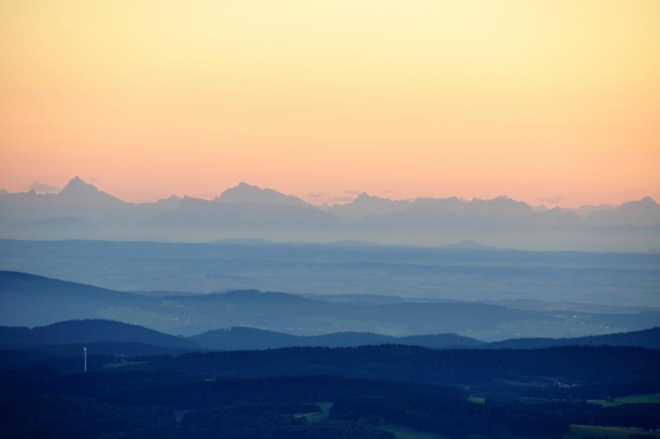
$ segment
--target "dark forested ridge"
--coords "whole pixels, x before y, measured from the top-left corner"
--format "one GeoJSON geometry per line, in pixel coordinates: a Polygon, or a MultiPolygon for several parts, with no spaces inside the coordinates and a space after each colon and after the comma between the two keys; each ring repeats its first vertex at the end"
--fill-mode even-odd
{"type": "Polygon", "coordinates": [[[660,426],[660,332],[659,328],[582,338],[510,340],[492,344],[454,334],[409,335],[396,337],[368,332],[345,331],[311,335],[245,327],[232,327],[231,322],[258,322],[263,327],[304,329],[306,321],[333,321],[327,327],[341,327],[353,320],[410,328],[473,327],[489,332],[503,325],[557,325],[639,320],[643,325],[654,322],[654,312],[618,314],[531,311],[484,304],[374,300],[330,300],[279,293],[240,291],[202,295],[132,294],[22,274],[0,272],[0,315],[4,321],[20,318],[11,311],[28,312],[37,322],[71,314],[86,317],[34,327],[2,326],[0,334],[0,438],[26,438],[170,439],[217,438],[392,439],[415,431],[458,439],[477,438],[560,438],[580,425],[599,426],[603,438],[610,427],[635,428],[630,434],[652,437],[660,426]],[[165,322],[174,322],[167,328],[203,329],[186,337],[158,332],[165,322]],[[112,320],[114,313],[148,323],[149,328],[112,320]],[[228,323],[229,329],[202,331],[207,326],[228,323]],[[88,353],[84,374],[83,345],[88,353]]]}
{"type": "Polygon", "coordinates": [[[620,381],[642,381],[654,385],[660,382],[660,351],[625,347],[563,347],[533,350],[485,350],[465,349],[435,350],[410,346],[383,345],[352,348],[289,348],[273,350],[199,353],[184,354],[173,357],[165,357],[140,367],[150,370],[184,371],[188,373],[206,376],[224,376],[243,377],[309,375],[327,374],[347,377],[392,379],[416,382],[442,384],[488,384],[502,380],[510,380],[532,382],[538,380],[550,384],[549,389],[558,387],[553,385],[561,376],[572,383],[605,383],[614,377],[620,381]]]}
{"type": "Polygon", "coordinates": [[[518,339],[489,343],[452,334],[443,334],[395,337],[369,333],[337,333],[318,336],[299,336],[251,328],[239,327],[212,331],[188,337],[177,337],[135,325],[105,320],[88,320],[68,321],[31,329],[26,327],[0,327],[0,348],[24,350],[54,356],[65,357],[79,354],[83,345],[96,355],[120,355],[124,357],[131,357],[176,354],[192,351],[214,350],[229,351],[275,349],[287,347],[351,347],[388,344],[424,347],[434,349],[479,348],[496,349],[537,349],[547,347],[576,346],[625,346],[658,349],[660,345],[660,327],[647,330],[574,339],[518,339]]]}
{"type": "Polygon", "coordinates": [[[100,319],[90,320],[66,321],[32,329],[24,328],[0,327],[0,346],[6,345],[15,346],[47,346],[71,344],[113,342],[122,343],[136,343],[174,349],[193,349],[197,347],[194,343],[183,338],[161,333],[141,326],[100,319]]]}
{"type": "MultiPolygon", "coordinates": [[[[475,434],[484,437],[559,437],[567,433],[573,423],[651,429],[660,428],[660,404],[626,404],[607,407],[587,403],[586,399],[611,398],[639,393],[656,394],[660,388],[660,351],[637,348],[611,347],[567,347],[532,350],[434,350],[417,347],[386,345],[354,348],[290,348],[273,350],[200,353],[135,358],[127,362],[108,356],[90,356],[88,373],[82,373],[82,358],[20,358],[13,369],[0,368],[0,420],[5,438],[96,437],[107,435],[118,438],[245,438],[393,438],[380,427],[393,424],[460,439],[475,434]],[[470,394],[485,397],[485,403],[479,404],[467,399],[470,394]]],[[[3,363],[10,362],[19,352],[1,351],[3,363]]]]}
{"type": "MultiPolygon", "coordinates": [[[[618,346],[568,346],[539,349],[481,349],[488,344],[453,335],[421,336],[394,338],[370,333],[343,333],[304,337],[247,328],[208,332],[184,339],[138,326],[106,320],[66,321],[38,328],[0,327],[0,420],[5,438],[217,438],[394,438],[380,425],[396,425],[455,438],[477,435],[488,437],[558,437],[568,432],[571,424],[593,424],[625,427],[658,428],[659,405],[602,407],[584,402],[588,399],[608,399],[637,394],[656,394],[660,389],[660,350],[618,346]],[[88,347],[87,373],[83,373],[82,345],[88,347]],[[471,393],[486,399],[480,406],[467,398],[471,393]],[[466,343],[470,348],[447,348],[458,342],[466,343]],[[266,348],[307,343],[308,347],[266,348]],[[203,352],[212,346],[226,351],[203,352]],[[355,344],[359,347],[327,347],[355,344]],[[262,350],[232,350],[257,347],[262,350]]],[[[616,341],[653,340],[658,330],[610,336],[616,341]]],[[[271,303],[305,300],[294,296],[272,294],[271,303]]],[[[255,294],[233,293],[237,302],[259,299],[255,294]]],[[[213,302],[212,295],[200,299],[213,302]]]]}
{"type": "Polygon", "coordinates": [[[617,346],[631,346],[642,347],[652,349],[660,349],[660,327],[644,330],[595,336],[553,339],[549,338],[527,338],[506,340],[499,342],[494,342],[483,345],[485,347],[499,349],[505,348],[510,349],[533,349],[562,346],[598,346],[602,345],[617,346]]]}
{"type": "Polygon", "coordinates": [[[69,357],[79,354],[83,345],[96,355],[118,355],[129,357],[177,354],[192,351],[214,350],[229,351],[275,349],[287,347],[343,347],[372,346],[388,344],[425,347],[433,349],[480,348],[493,349],[537,349],[547,347],[576,346],[624,346],[657,349],[660,345],[660,327],[647,330],[574,339],[518,339],[489,343],[452,334],[445,334],[393,337],[369,333],[339,333],[316,336],[298,336],[251,328],[239,327],[212,331],[188,337],[177,337],[135,325],[105,320],[88,320],[68,321],[31,329],[26,327],[0,327],[0,348],[36,352],[50,356],[69,357]]]}

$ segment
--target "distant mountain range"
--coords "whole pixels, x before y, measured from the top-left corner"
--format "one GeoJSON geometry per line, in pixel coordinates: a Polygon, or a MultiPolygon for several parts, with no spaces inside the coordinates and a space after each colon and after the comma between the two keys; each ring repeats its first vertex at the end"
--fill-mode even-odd
{"type": "Polygon", "coordinates": [[[326,207],[313,206],[296,197],[242,183],[226,190],[218,197],[212,200],[175,196],[152,203],[127,203],[75,177],[58,193],[9,193],[0,190],[0,238],[25,239],[74,239],[145,240],[209,242],[224,239],[269,239],[279,241],[366,241],[391,244],[436,246],[454,244],[463,241],[476,241],[486,246],[550,250],[560,249],[629,251],[634,250],[655,250],[660,248],[660,206],[650,197],[616,206],[587,206],[576,209],[538,208],[503,196],[490,200],[472,200],[420,198],[401,201],[361,194],[351,203],[326,207]]]}
{"type": "MultiPolygon", "coordinates": [[[[646,329],[660,325],[660,310],[622,314],[589,313],[566,310],[552,311],[514,309],[491,304],[460,302],[415,301],[371,302],[359,299],[339,301],[326,300],[321,296],[301,296],[283,293],[266,293],[253,290],[191,295],[142,294],[121,292],[15,272],[0,272],[0,326],[42,326],[68,320],[93,319],[108,319],[144,326],[172,334],[193,335],[229,327],[250,327],[296,335],[317,336],[300,339],[263,333],[259,337],[261,347],[278,346],[300,342],[333,346],[334,341],[324,339],[325,334],[344,333],[338,338],[350,346],[367,341],[389,342],[394,339],[375,334],[410,336],[451,333],[490,341],[518,337],[523,334],[533,337],[545,337],[550,334],[586,335],[646,329]],[[375,333],[368,335],[353,335],[364,332],[375,333]]],[[[218,348],[228,339],[243,338],[248,344],[253,334],[238,331],[228,334],[221,331],[199,335],[198,342],[204,346],[218,348]]],[[[408,338],[428,347],[463,345],[471,340],[443,336],[430,339],[408,338]]],[[[133,341],[151,344],[148,333],[133,341]]],[[[23,334],[25,343],[30,343],[30,334],[23,334]]],[[[178,347],[166,342],[164,347],[178,347]]],[[[118,341],[127,341],[133,338],[125,337],[118,341]]]]}
{"type": "Polygon", "coordinates": [[[639,331],[588,337],[556,339],[516,339],[487,343],[472,338],[449,334],[442,334],[399,337],[392,337],[370,333],[336,333],[319,336],[299,336],[244,327],[238,327],[211,331],[185,338],[172,336],[139,326],[112,321],[97,320],[86,320],[66,321],[32,329],[25,327],[0,327],[0,350],[8,349],[40,352],[60,356],[80,356],[83,345],[95,354],[137,356],[184,353],[196,350],[223,351],[258,350],[298,347],[326,347],[333,348],[391,344],[423,347],[433,349],[536,349],[569,346],[626,346],[660,350],[660,327],[639,331]]]}

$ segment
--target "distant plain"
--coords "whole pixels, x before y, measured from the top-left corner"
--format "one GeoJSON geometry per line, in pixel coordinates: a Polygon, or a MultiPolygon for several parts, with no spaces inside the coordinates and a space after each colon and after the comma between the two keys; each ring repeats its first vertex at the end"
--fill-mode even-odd
{"type": "MultiPolygon", "coordinates": [[[[0,270],[18,271],[124,291],[158,291],[202,293],[248,289],[304,294],[397,296],[407,299],[416,299],[497,302],[511,306],[536,309],[543,308],[600,311],[628,311],[660,307],[660,253],[642,253],[539,252],[489,249],[431,248],[376,245],[365,243],[340,243],[318,244],[251,242],[238,243],[228,242],[202,244],[90,241],[25,241],[3,240],[0,244],[0,270]]],[[[364,296],[364,300],[374,301],[378,298],[364,296]]]]}

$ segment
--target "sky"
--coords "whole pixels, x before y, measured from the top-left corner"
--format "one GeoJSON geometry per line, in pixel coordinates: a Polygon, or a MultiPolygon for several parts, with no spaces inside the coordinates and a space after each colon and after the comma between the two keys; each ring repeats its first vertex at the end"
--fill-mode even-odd
{"type": "Polygon", "coordinates": [[[491,198],[504,195],[533,204],[615,204],[648,196],[660,201],[660,2],[656,0],[415,0],[277,0],[0,0],[0,187],[13,192],[26,190],[36,182],[46,187],[61,187],[75,175],[126,201],[151,201],[174,194],[211,198],[242,181],[305,198],[315,203],[348,201],[357,191],[397,199],[432,197],[491,198]]]}

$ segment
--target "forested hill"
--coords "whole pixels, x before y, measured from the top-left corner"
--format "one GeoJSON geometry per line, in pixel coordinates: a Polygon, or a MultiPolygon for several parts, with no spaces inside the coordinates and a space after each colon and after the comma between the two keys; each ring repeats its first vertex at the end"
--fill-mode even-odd
{"type": "MultiPolygon", "coordinates": [[[[72,357],[55,357],[36,352],[0,349],[0,405],[5,436],[9,438],[53,438],[121,437],[126,439],[161,438],[333,439],[394,439],[380,429],[387,425],[401,426],[458,439],[476,435],[483,437],[558,437],[572,429],[571,424],[645,428],[646,432],[660,427],[660,404],[626,404],[607,408],[586,401],[633,396],[655,398],[660,388],[660,350],[629,347],[577,346],[536,349],[434,349],[390,344],[345,348],[299,347],[267,350],[199,352],[128,359],[111,355],[99,355],[96,346],[88,360],[88,370],[85,374],[80,350],[72,357]]],[[[96,325],[111,329],[113,321],[64,322],[60,328],[96,325]]],[[[26,328],[4,328],[1,332],[19,338],[34,331],[26,328]]],[[[117,332],[145,330],[128,325],[117,332]]]]}
{"type": "Polygon", "coordinates": [[[493,343],[487,343],[471,338],[450,334],[443,334],[395,337],[370,333],[334,333],[317,336],[300,336],[252,328],[240,327],[211,331],[188,337],[178,337],[135,325],[100,319],[61,322],[31,329],[26,327],[0,327],[0,349],[14,349],[46,352],[63,356],[78,352],[81,345],[92,345],[97,354],[121,354],[133,356],[180,353],[193,350],[226,351],[274,349],[296,347],[352,347],[374,345],[401,345],[440,349],[534,349],[567,346],[598,346],[603,345],[637,347],[660,350],[660,327],[647,330],[590,337],[555,339],[516,339],[493,343]]]}
{"type": "Polygon", "coordinates": [[[196,345],[192,342],[183,338],[166,334],[140,326],[106,320],[96,319],[93,320],[66,321],[32,329],[23,327],[0,327],[0,346],[19,347],[26,347],[64,345],[72,344],[114,342],[119,343],[134,343],[176,349],[195,349],[196,345]]]}
{"type": "Polygon", "coordinates": [[[370,333],[335,333],[318,336],[296,336],[288,334],[245,327],[234,327],[228,329],[216,330],[189,337],[187,337],[201,348],[209,350],[271,349],[289,347],[349,347],[386,344],[396,344],[425,347],[435,349],[460,348],[517,349],[534,349],[565,346],[625,346],[660,349],[660,327],[639,331],[585,337],[550,339],[552,338],[526,338],[487,343],[473,338],[460,336],[455,334],[435,334],[399,337],[394,337],[370,333]]]}
{"type": "Polygon", "coordinates": [[[619,381],[633,380],[660,383],[660,351],[626,347],[563,347],[533,350],[483,350],[479,349],[447,350],[435,350],[410,346],[381,345],[352,348],[289,348],[273,350],[199,353],[185,354],[152,362],[144,368],[151,370],[183,371],[187,373],[211,376],[241,376],[246,377],[267,376],[314,375],[326,374],[353,377],[391,379],[442,384],[485,382],[500,379],[515,379],[528,381],[535,377],[565,377],[583,382],[602,382],[617,376],[619,381]]]}
{"type": "MultiPolygon", "coordinates": [[[[190,336],[217,329],[243,326],[302,336],[342,333],[370,333],[406,335],[457,334],[483,340],[504,340],[523,333],[531,337],[541,337],[570,334],[581,336],[602,333],[604,327],[621,332],[660,326],[660,309],[631,313],[597,313],[518,309],[490,304],[466,302],[440,302],[398,301],[394,303],[374,303],[363,301],[338,302],[283,293],[249,290],[220,293],[166,296],[151,296],[117,291],[21,273],[0,271],[0,325],[15,326],[42,326],[67,320],[106,319],[139,325],[170,334],[190,336]]],[[[475,342],[465,339],[440,339],[434,335],[435,341],[425,338],[409,339],[402,342],[434,347],[473,346],[475,342]]],[[[374,335],[346,336],[341,343],[327,340],[317,344],[330,346],[364,344],[359,338],[378,341],[374,335]]],[[[224,349],[221,334],[205,337],[209,348],[224,349]]],[[[280,342],[266,347],[289,346],[281,336],[280,342]]]]}
{"type": "Polygon", "coordinates": [[[209,350],[234,350],[257,349],[268,349],[290,347],[351,347],[369,345],[391,344],[414,345],[438,349],[447,348],[465,348],[481,346],[485,343],[478,340],[453,334],[421,335],[417,336],[395,337],[371,333],[355,332],[335,333],[316,336],[298,336],[282,333],[242,327],[234,327],[229,329],[215,330],[187,338],[196,343],[199,347],[209,350]]]}
{"type": "Polygon", "coordinates": [[[505,348],[508,349],[535,349],[562,346],[598,346],[602,345],[615,346],[633,346],[651,349],[660,349],[660,327],[645,330],[586,337],[566,338],[555,339],[549,338],[530,338],[512,339],[499,342],[494,342],[482,345],[486,348],[499,349],[505,348]]]}

